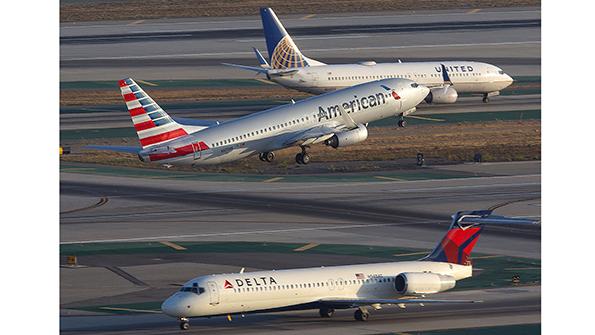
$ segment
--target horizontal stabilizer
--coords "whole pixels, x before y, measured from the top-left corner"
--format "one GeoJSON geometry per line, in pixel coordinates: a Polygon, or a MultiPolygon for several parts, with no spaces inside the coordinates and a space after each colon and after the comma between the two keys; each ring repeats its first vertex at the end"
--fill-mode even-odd
{"type": "Polygon", "coordinates": [[[270,68],[270,66],[266,60],[257,48],[253,47],[253,52],[254,50],[257,59],[261,67],[266,68],[270,68]]]}
{"type": "Polygon", "coordinates": [[[269,71],[266,68],[250,66],[242,65],[238,64],[226,63],[222,63],[222,65],[234,67],[242,69],[256,72],[265,74],[269,71]]]}
{"type": "Polygon", "coordinates": [[[83,149],[102,150],[106,151],[121,152],[128,153],[137,154],[139,153],[141,149],[140,147],[122,146],[112,146],[104,145],[106,146],[96,145],[87,145],[89,146],[84,146],[83,149]]]}

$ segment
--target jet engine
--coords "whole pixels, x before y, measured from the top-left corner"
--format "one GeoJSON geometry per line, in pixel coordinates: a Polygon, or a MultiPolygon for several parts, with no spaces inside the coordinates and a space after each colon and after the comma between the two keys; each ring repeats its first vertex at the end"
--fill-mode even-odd
{"type": "Polygon", "coordinates": [[[445,87],[432,88],[428,94],[425,99],[426,103],[447,104],[451,103],[455,103],[458,97],[457,91],[451,86],[443,86],[445,87]]]}
{"type": "Polygon", "coordinates": [[[410,272],[408,273],[402,273],[396,276],[395,281],[395,289],[401,294],[431,294],[445,291],[454,288],[456,283],[455,278],[451,276],[424,272],[410,272]]]}
{"type": "Polygon", "coordinates": [[[325,144],[334,148],[338,148],[340,146],[346,146],[358,143],[363,141],[367,139],[368,135],[368,131],[365,125],[359,124],[358,128],[343,132],[337,133],[330,138],[325,141],[325,144]]]}

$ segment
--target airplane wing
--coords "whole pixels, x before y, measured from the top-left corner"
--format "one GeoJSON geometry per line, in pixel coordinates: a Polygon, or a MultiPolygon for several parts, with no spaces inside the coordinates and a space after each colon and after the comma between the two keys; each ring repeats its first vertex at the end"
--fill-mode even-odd
{"type": "Polygon", "coordinates": [[[127,153],[138,154],[141,149],[140,147],[123,146],[95,145],[88,145],[83,147],[83,149],[101,150],[119,152],[123,152],[127,153]]]}
{"type": "Polygon", "coordinates": [[[297,133],[285,140],[284,145],[289,146],[300,144],[301,145],[307,145],[319,143],[333,136],[337,132],[341,131],[345,127],[339,125],[335,127],[327,126],[317,126],[297,133]]]}
{"type": "Polygon", "coordinates": [[[438,303],[452,303],[456,304],[469,303],[479,303],[483,301],[465,300],[450,300],[428,299],[423,298],[421,299],[412,298],[406,299],[356,299],[326,298],[318,301],[324,305],[346,307],[352,308],[353,307],[368,306],[378,304],[415,304],[438,303]]]}

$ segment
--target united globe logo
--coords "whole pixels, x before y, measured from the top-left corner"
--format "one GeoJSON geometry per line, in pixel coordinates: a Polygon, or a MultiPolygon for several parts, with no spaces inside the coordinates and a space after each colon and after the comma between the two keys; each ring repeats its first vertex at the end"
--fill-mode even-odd
{"type": "Polygon", "coordinates": [[[301,53],[300,53],[290,37],[289,38],[289,34],[279,41],[272,54],[271,63],[272,68],[277,69],[292,68],[299,67],[303,67],[307,65],[301,53]]]}

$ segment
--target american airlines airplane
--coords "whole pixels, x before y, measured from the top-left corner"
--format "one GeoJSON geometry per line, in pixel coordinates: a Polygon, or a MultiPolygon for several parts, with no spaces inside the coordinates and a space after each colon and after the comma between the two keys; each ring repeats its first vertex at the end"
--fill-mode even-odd
{"type": "Polygon", "coordinates": [[[379,310],[383,304],[394,304],[404,308],[406,304],[445,303],[470,303],[474,301],[428,299],[424,296],[453,289],[458,281],[472,276],[471,252],[477,241],[484,225],[513,224],[536,224],[530,220],[492,215],[491,210],[457,212],[454,216],[449,230],[432,252],[418,261],[396,262],[253,272],[211,275],[194,278],[183,285],[181,289],[163,302],[161,308],[164,313],[180,320],[180,329],[189,330],[189,318],[227,315],[230,321],[233,314],[239,314],[295,310],[318,309],[321,317],[330,318],[336,309],[356,308],[354,316],[356,320],[365,321],[369,318],[368,306],[379,310]]]}
{"type": "Polygon", "coordinates": [[[368,135],[367,124],[373,121],[399,115],[407,115],[415,111],[415,107],[427,96],[429,89],[407,79],[387,79],[370,82],[273,108],[221,123],[187,119],[176,119],[169,116],[157,103],[146,94],[134,80],[130,78],[118,81],[120,88],[142,147],[103,146],[86,146],[90,149],[108,150],[137,154],[141,161],[173,165],[201,165],[225,163],[258,154],[261,160],[271,162],[276,157],[273,151],[298,145],[303,150],[295,156],[298,164],[308,164],[311,158],[307,150],[312,144],[323,143],[334,148],[351,145],[365,140],[368,135]]]}
{"type": "Polygon", "coordinates": [[[513,79],[498,67],[486,63],[466,61],[377,63],[373,61],[365,61],[355,64],[326,64],[307,57],[302,54],[271,8],[261,8],[260,12],[270,61],[270,65],[255,47],[253,48],[261,67],[256,67],[225,63],[223,64],[265,74],[268,79],[282,86],[310,93],[317,94],[359,84],[373,80],[392,78],[401,78],[410,79],[431,89],[425,99],[426,103],[455,103],[459,93],[473,93],[483,95],[483,101],[488,103],[489,97],[498,95],[499,91],[511,85],[513,79]]]}

